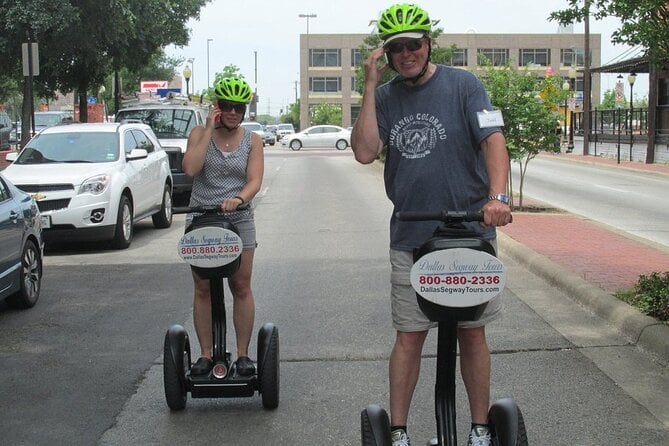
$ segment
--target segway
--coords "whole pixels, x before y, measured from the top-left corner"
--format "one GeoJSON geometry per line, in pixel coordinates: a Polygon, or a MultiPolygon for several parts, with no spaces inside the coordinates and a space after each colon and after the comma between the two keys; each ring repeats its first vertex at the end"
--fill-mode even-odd
{"type": "MultiPolygon", "coordinates": [[[[465,227],[462,222],[483,221],[483,212],[405,212],[395,214],[400,221],[439,221],[443,222],[429,239],[414,252],[414,264],[411,271],[411,284],[415,290],[420,308],[429,319],[438,322],[438,336],[435,393],[435,410],[437,429],[437,437],[430,440],[427,445],[457,446],[455,399],[455,390],[457,347],[457,321],[474,320],[480,316],[488,302],[504,290],[506,275],[503,264],[498,260],[493,246],[465,227]]],[[[494,403],[489,410],[488,416],[493,446],[527,446],[527,436],[523,417],[519,407],[511,398],[505,398],[494,403]]],[[[390,425],[387,412],[377,404],[370,404],[361,412],[361,434],[363,446],[391,446],[390,425]]]]}
{"type": "Polygon", "coordinates": [[[175,324],[169,328],[164,338],[164,387],[167,404],[171,410],[183,410],[186,405],[188,392],[195,398],[252,397],[256,391],[261,395],[264,409],[275,409],[279,403],[279,341],[278,330],[273,323],[265,323],[259,331],[257,341],[257,372],[247,377],[237,374],[226,345],[226,316],[223,279],[229,277],[237,271],[241,262],[242,242],[234,225],[224,220],[218,206],[172,208],[174,213],[198,213],[186,233],[178,243],[178,252],[181,258],[192,266],[200,276],[209,280],[212,312],[213,352],[213,368],[207,375],[191,375],[191,353],[189,337],[183,326],[175,324]]]}

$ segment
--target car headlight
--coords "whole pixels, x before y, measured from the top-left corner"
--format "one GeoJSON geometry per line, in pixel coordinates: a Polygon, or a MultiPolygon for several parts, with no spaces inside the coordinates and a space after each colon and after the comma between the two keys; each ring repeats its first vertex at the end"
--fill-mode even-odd
{"type": "Polygon", "coordinates": [[[99,175],[86,179],[82,184],[80,188],[80,193],[90,193],[94,195],[99,195],[103,193],[106,189],[109,184],[110,177],[107,175],[99,175]]]}

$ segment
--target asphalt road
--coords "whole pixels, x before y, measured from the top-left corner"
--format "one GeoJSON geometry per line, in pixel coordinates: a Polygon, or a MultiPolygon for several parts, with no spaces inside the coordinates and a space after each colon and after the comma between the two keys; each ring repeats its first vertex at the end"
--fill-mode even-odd
{"type": "MultiPolygon", "coordinates": [[[[573,213],[581,215],[659,244],[669,247],[669,207],[664,205],[669,184],[669,177],[651,172],[642,172],[574,162],[568,160],[562,161],[555,158],[546,158],[538,157],[530,161],[525,177],[523,190],[526,195],[573,213]]],[[[513,167],[515,189],[517,193],[520,184],[517,163],[513,167]]]]}
{"type": "MultiPolygon", "coordinates": [[[[281,352],[281,400],[278,410],[264,411],[259,397],[236,399],[191,399],[184,411],[172,413],[165,404],[162,380],[163,334],[172,323],[183,323],[192,335],[191,286],[188,269],[177,257],[174,247],[183,230],[182,215],[169,230],[153,230],[149,222],[139,226],[133,245],[126,251],[101,250],[94,245],[55,249],[47,253],[42,297],[35,308],[22,312],[0,307],[0,428],[2,443],[18,445],[105,445],[242,444],[287,445],[359,444],[359,411],[370,402],[387,406],[387,361],[394,334],[390,325],[388,301],[387,221],[391,210],[384,193],[380,167],[356,165],[349,151],[267,149],[265,178],[256,213],[259,247],[256,254],[254,285],[257,306],[256,327],[269,320],[279,327],[281,352]]],[[[514,396],[524,413],[531,445],[600,445],[665,444],[669,434],[669,420],[653,415],[651,393],[663,391],[656,377],[666,377],[666,369],[632,346],[612,328],[504,256],[508,271],[504,318],[487,327],[493,356],[492,399],[514,396]]],[[[414,444],[422,444],[434,435],[433,388],[436,343],[434,333],[428,340],[410,424],[414,444]]],[[[463,385],[458,378],[458,424],[461,442],[469,428],[463,385]]]]}

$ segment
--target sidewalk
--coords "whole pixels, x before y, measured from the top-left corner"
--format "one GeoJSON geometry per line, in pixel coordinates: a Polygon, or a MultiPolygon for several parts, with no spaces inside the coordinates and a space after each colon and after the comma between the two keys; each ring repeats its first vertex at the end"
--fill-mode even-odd
{"type": "MultiPolygon", "coordinates": [[[[669,248],[653,248],[650,244],[583,217],[565,213],[515,212],[513,224],[499,229],[500,251],[514,259],[555,286],[565,291],[575,300],[619,328],[633,343],[658,356],[665,364],[669,359],[669,325],[643,315],[635,309],[612,296],[616,290],[633,288],[641,274],[669,271],[669,248]]],[[[554,155],[540,155],[576,162],[606,165],[615,168],[633,169],[669,175],[669,166],[657,164],[649,165],[636,162],[620,162],[599,157],[563,153],[554,155]]]]}

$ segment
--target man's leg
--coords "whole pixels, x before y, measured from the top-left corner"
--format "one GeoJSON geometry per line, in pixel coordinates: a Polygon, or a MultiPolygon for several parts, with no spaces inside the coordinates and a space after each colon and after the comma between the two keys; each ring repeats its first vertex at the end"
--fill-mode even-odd
{"type": "Polygon", "coordinates": [[[485,336],[485,326],[473,328],[458,328],[458,336],[460,351],[460,363],[462,376],[468,396],[470,407],[472,423],[479,424],[487,424],[487,416],[489,407],[491,359],[485,336]]]}
{"type": "Polygon", "coordinates": [[[428,331],[408,332],[402,332],[398,331],[393,349],[391,353],[389,365],[390,399],[391,426],[406,426],[409,411],[413,394],[419,377],[422,348],[427,335],[428,331]]]}

